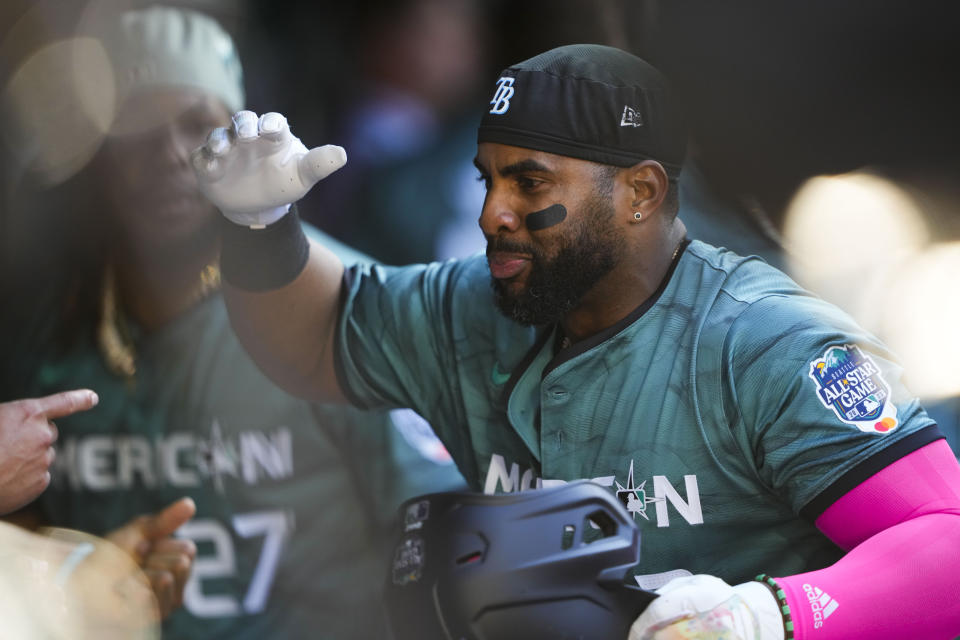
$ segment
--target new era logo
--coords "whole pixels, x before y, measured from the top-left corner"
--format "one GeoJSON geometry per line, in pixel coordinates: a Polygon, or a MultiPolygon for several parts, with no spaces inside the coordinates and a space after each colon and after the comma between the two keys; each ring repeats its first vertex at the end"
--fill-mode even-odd
{"type": "Polygon", "coordinates": [[[821,589],[807,584],[803,584],[803,588],[806,594],[811,607],[814,619],[814,628],[821,628],[828,617],[834,613],[839,606],[838,602],[821,589]]]}
{"type": "Polygon", "coordinates": [[[638,127],[643,125],[643,121],[639,110],[626,105],[625,104],[622,116],[620,126],[623,127],[627,126],[638,127]]]}

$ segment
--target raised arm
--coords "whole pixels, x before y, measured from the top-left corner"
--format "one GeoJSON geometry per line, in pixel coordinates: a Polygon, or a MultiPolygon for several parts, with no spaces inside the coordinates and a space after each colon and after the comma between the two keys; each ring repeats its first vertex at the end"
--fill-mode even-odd
{"type": "Polygon", "coordinates": [[[308,150],[291,132],[285,118],[279,113],[266,113],[259,117],[249,110],[235,113],[230,127],[213,130],[204,145],[193,152],[192,163],[203,192],[224,215],[221,256],[224,293],[232,325],[242,344],[267,375],[290,393],[315,400],[343,400],[334,375],[333,345],[344,265],[332,252],[307,240],[290,205],[303,197],[316,182],[343,166],[347,156],[342,148],[329,145],[308,150]]]}

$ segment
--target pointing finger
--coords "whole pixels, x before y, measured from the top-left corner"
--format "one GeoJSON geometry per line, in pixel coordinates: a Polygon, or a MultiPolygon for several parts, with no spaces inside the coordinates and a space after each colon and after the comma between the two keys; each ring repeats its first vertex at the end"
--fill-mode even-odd
{"type": "Polygon", "coordinates": [[[39,398],[24,401],[29,403],[30,413],[34,415],[43,415],[48,419],[54,419],[71,415],[78,412],[87,410],[97,405],[99,399],[96,393],[88,389],[81,389],[62,392],[39,398]]]}
{"type": "Polygon", "coordinates": [[[312,149],[298,160],[298,168],[301,180],[305,185],[310,186],[334,172],[346,164],[347,159],[345,150],[341,147],[334,145],[327,145],[312,149]]]}

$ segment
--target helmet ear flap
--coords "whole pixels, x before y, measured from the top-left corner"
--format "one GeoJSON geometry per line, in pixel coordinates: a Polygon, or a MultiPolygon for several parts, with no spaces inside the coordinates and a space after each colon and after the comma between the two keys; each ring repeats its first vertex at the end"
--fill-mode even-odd
{"type": "Polygon", "coordinates": [[[624,582],[626,574],[639,560],[640,534],[631,516],[612,494],[595,483],[580,481],[555,488],[494,496],[464,492],[432,494],[412,499],[400,507],[403,529],[396,542],[385,591],[386,607],[395,640],[434,638],[464,640],[486,638],[545,640],[560,637],[597,638],[626,637],[631,624],[654,596],[624,582]]]}

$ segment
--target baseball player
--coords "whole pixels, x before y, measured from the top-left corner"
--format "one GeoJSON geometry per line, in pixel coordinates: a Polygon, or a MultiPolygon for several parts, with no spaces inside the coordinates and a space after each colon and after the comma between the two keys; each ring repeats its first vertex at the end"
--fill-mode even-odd
{"type": "Polygon", "coordinates": [[[585,478],[610,487],[643,529],[643,574],[685,569],[694,575],[672,579],[632,626],[631,639],[948,638],[960,633],[956,546],[960,538],[960,467],[932,420],[902,383],[895,356],[842,312],[809,294],[762,260],[745,258],[687,237],[675,184],[684,155],[685,133],[662,76],[644,61],[611,47],[571,44],[508,67],[496,80],[479,128],[476,166],[488,192],[478,221],[487,241],[486,254],[442,263],[401,267],[344,266],[328,249],[307,240],[291,204],[347,160],[343,149],[331,145],[307,150],[278,113],[236,112],[230,127],[214,130],[192,160],[205,192],[223,214],[221,263],[230,318],[246,348],[270,376],[293,393],[345,400],[363,408],[413,407],[433,424],[471,486],[489,492],[519,491],[585,478]]]}
{"type": "MultiPolygon", "coordinates": [[[[94,277],[85,279],[81,265],[66,275],[80,281],[64,298],[93,306],[90,311],[65,317],[58,308],[42,318],[60,317],[65,340],[32,346],[30,355],[37,363],[30,390],[38,394],[82,383],[98,390],[99,404],[93,411],[59,420],[60,438],[52,471],[53,483],[34,507],[45,523],[100,534],[183,495],[191,497],[197,513],[176,534],[196,543],[196,560],[183,590],[182,606],[164,623],[164,635],[176,638],[320,638],[369,640],[385,633],[379,598],[386,570],[385,540],[401,500],[412,495],[462,486],[462,480],[441,445],[430,448],[430,430],[409,426],[401,434],[391,413],[320,404],[294,398],[271,383],[243,351],[229,325],[216,271],[218,213],[201,194],[189,162],[190,150],[203,143],[209,129],[243,106],[244,95],[239,57],[231,39],[213,19],[192,10],[155,6],[123,13],[96,32],[115,79],[118,107],[111,134],[85,177],[96,182],[90,198],[99,205],[85,220],[84,231],[99,231],[102,245],[89,259],[94,277]]],[[[344,247],[336,249],[350,264],[364,258],[344,247]]]]}

